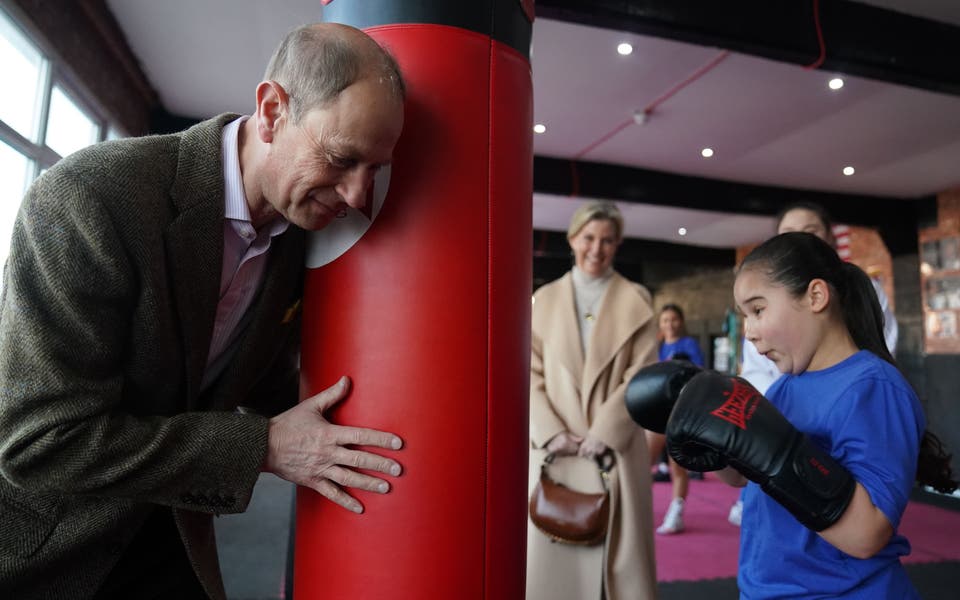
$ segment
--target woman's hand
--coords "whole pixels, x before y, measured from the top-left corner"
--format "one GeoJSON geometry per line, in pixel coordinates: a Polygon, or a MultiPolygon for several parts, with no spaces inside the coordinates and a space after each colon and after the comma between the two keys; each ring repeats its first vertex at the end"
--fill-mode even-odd
{"type": "Polygon", "coordinates": [[[580,436],[575,435],[569,432],[565,431],[557,434],[546,444],[546,450],[557,455],[577,455],[582,443],[585,440],[580,436]]]}
{"type": "Polygon", "coordinates": [[[601,441],[588,435],[582,442],[577,453],[581,457],[594,459],[607,451],[607,446],[601,441]]]}

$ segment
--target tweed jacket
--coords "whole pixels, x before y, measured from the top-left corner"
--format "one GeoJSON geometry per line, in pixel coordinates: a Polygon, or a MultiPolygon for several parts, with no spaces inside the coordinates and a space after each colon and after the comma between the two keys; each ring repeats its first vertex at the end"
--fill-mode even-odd
{"type": "Polygon", "coordinates": [[[224,189],[221,150],[221,128],[237,115],[222,115],[179,134],[120,140],[92,146],[60,161],[33,184],[24,199],[14,229],[0,307],[0,597],[21,599],[85,599],[94,593],[154,507],[170,507],[193,566],[211,598],[224,598],[210,515],[245,511],[266,452],[268,416],[295,404],[298,384],[299,298],[302,289],[304,232],[293,226],[273,240],[263,286],[253,302],[228,366],[201,394],[200,385],[209,350],[219,292],[223,246],[224,189]]]}

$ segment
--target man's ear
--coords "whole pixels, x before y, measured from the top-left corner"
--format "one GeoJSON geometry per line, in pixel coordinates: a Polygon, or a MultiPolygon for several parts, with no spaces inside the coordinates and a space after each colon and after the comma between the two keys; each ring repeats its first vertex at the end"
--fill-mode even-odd
{"type": "Polygon", "coordinates": [[[272,142],[276,133],[285,121],[289,121],[289,98],[283,87],[278,82],[267,80],[262,82],[257,86],[256,93],[257,107],[256,111],[257,127],[258,134],[262,142],[267,143],[272,142]]]}
{"type": "Polygon", "coordinates": [[[806,297],[810,307],[813,312],[818,313],[824,311],[829,305],[831,298],[831,292],[829,284],[824,279],[814,278],[808,285],[806,297]]]}

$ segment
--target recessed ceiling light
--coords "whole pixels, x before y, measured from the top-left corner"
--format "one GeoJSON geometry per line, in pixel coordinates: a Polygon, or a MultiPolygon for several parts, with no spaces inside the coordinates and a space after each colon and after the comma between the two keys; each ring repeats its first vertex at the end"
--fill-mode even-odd
{"type": "Polygon", "coordinates": [[[687,233],[687,229],[684,227],[680,227],[678,230],[678,234],[681,236],[685,236],[687,233]]]}
{"type": "Polygon", "coordinates": [[[843,168],[843,174],[846,176],[852,176],[855,172],[855,168],[851,166],[847,166],[843,168]]]}
{"type": "Polygon", "coordinates": [[[701,150],[701,155],[705,158],[709,158],[713,156],[714,155],[714,151],[713,149],[708,147],[701,150]]]}
{"type": "Polygon", "coordinates": [[[844,86],[844,82],[842,78],[834,78],[829,81],[828,85],[830,89],[834,90],[838,90],[844,86]]]}
{"type": "Polygon", "coordinates": [[[542,134],[546,131],[546,127],[544,124],[538,123],[533,126],[533,131],[538,134],[542,134]]]}
{"type": "Polygon", "coordinates": [[[633,47],[630,43],[622,42],[617,47],[617,51],[619,54],[624,56],[629,55],[633,52],[633,47]]]}

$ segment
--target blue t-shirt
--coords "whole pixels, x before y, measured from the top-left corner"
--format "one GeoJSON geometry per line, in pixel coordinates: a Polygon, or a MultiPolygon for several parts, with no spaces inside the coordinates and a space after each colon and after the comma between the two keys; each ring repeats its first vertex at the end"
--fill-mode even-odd
{"type": "Polygon", "coordinates": [[[742,598],[849,598],[877,600],[919,598],[898,558],[910,553],[909,541],[896,533],[915,480],[919,445],[926,423],[917,397],[896,368],[867,351],[861,351],[828,369],[780,377],[768,390],[767,397],[793,425],[845,466],[867,491],[873,503],[887,516],[895,531],[885,548],[869,559],[858,559],[844,553],[798,522],[795,517],[752,482],[745,489],[741,533],[738,584],[742,598]]]}
{"type": "Polygon", "coordinates": [[[662,361],[672,359],[677,353],[686,354],[688,360],[698,366],[703,367],[704,363],[700,349],[696,340],[689,336],[685,336],[672,343],[662,342],[659,349],[659,360],[662,361]]]}

